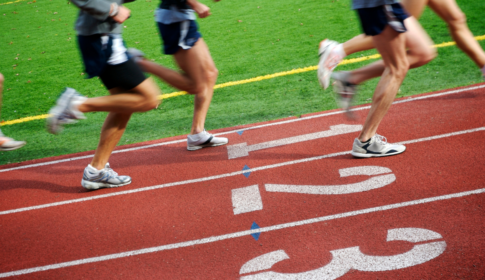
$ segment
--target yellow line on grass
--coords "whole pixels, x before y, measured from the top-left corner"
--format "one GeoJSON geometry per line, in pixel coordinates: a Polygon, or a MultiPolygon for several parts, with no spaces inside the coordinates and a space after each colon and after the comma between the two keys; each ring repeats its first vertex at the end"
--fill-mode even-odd
{"type": "MultiPolygon", "coordinates": [[[[221,84],[215,85],[214,89],[222,88],[239,85],[256,82],[269,79],[311,71],[317,70],[318,66],[308,66],[310,67],[299,68],[288,71],[280,72],[257,77],[238,81],[229,82],[221,84]]],[[[30,121],[42,119],[46,119],[49,115],[47,114],[17,119],[0,123],[0,126],[11,125],[30,121]]],[[[346,59],[339,63],[339,65],[343,65],[356,63],[368,60],[380,58],[379,53],[374,55],[366,56],[358,58],[346,59]]],[[[163,94],[158,98],[161,100],[188,94],[186,91],[182,91],[163,94]]],[[[437,44],[432,47],[439,48],[451,46],[457,44],[454,42],[444,42],[446,43],[437,44]]],[[[480,36],[476,36],[475,39],[479,41],[485,40],[485,35],[480,36]]],[[[22,0],[16,0],[18,2],[22,0]]]]}
{"type": "Polygon", "coordinates": [[[5,5],[17,3],[23,1],[27,1],[25,0],[17,0],[13,1],[4,3],[0,3],[0,7],[2,5],[5,5]]]}

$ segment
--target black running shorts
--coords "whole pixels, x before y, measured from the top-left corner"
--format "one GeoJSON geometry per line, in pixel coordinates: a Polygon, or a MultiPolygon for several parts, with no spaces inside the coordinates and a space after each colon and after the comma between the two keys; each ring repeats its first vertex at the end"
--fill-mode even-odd
{"type": "Polygon", "coordinates": [[[132,60],[134,59],[130,59],[123,63],[115,65],[111,65],[107,64],[99,76],[105,86],[109,90],[118,87],[126,90],[130,90],[134,88],[143,82],[146,78],[143,72],[139,66],[132,60]]]}
{"type": "Polygon", "coordinates": [[[392,28],[397,32],[402,33],[407,31],[403,21],[410,16],[407,13],[399,3],[394,4],[386,5],[370,8],[365,8],[357,10],[361,23],[364,33],[371,36],[379,35],[385,28],[388,24],[392,28]]]}

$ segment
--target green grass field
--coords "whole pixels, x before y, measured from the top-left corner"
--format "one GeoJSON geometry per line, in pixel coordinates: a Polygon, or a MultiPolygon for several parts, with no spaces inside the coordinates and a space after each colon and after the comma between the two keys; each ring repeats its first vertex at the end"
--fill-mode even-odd
{"type": "MultiPolygon", "coordinates": [[[[208,44],[215,62],[220,72],[218,84],[316,65],[318,61],[317,52],[318,43],[325,37],[344,42],[361,32],[356,13],[350,10],[350,0],[292,0],[264,1],[260,0],[205,2],[211,7],[212,15],[208,18],[198,20],[201,33],[208,44]]],[[[0,0],[0,71],[5,77],[1,121],[7,121],[47,113],[61,90],[66,86],[73,87],[88,97],[104,95],[108,93],[97,78],[86,81],[76,43],[76,36],[73,26],[78,9],[67,1],[51,0],[0,0]]],[[[319,87],[315,70],[262,81],[215,90],[206,125],[207,130],[253,123],[337,108],[329,88],[326,93],[319,87]]],[[[88,119],[67,127],[60,136],[49,135],[45,130],[45,119],[1,126],[2,132],[18,140],[24,140],[29,143],[20,150],[0,153],[0,164],[4,164],[95,149],[106,113],[89,113],[88,119]]],[[[481,73],[471,60],[455,46],[438,48],[438,57],[427,65],[410,71],[401,88],[399,97],[482,82],[481,73]]],[[[146,113],[134,115],[119,145],[122,145],[189,133],[193,109],[193,96],[184,95],[165,100],[158,109],[146,113]]],[[[159,2],[154,0],[140,0],[126,5],[132,10],[132,17],[125,22],[124,37],[128,46],[142,49],[150,59],[169,67],[176,68],[171,57],[162,54],[160,41],[152,14],[159,2]]],[[[485,1],[459,0],[458,4],[467,15],[469,27],[476,36],[485,34],[483,18],[485,1]]],[[[420,21],[435,43],[452,42],[445,23],[429,10],[426,10],[420,21]]],[[[368,103],[377,82],[377,78],[361,86],[358,103],[368,103]]],[[[341,70],[354,69],[370,62],[369,61],[337,67],[341,70]]],[[[163,93],[178,91],[158,81],[163,93]]],[[[369,51],[348,57],[357,57],[377,53],[369,51]]]]}

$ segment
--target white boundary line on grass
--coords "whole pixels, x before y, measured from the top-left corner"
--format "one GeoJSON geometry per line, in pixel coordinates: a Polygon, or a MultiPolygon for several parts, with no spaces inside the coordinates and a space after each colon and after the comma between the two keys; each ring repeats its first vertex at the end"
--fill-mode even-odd
{"type": "MultiPolygon", "coordinates": [[[[187,184],[204,182],[238,175],[248,172],[246,169],[239,171],[212,176],[169,183],[136,189],[129,190],[82,198],[78,199],[62,201],[58,202],[27,207],[8,210],[0,212],[0,215],[4,215],[28,211],[74,203],[82,202],[104,198],[135,193],[140,192],[153,190],[187,184]]],[[[346,152],[341,152],[324,155],[313,157],[290,161],[269,165],[259,167],[251,168],[249,172],[253,172],[270,169],[289,165],[307,162],[349,154],[352,152],[350,151],[344,151],[346,152]]],[[[454,136],[482,131],[485,131],[485,126],[473,129],[460,131],[422,138],[400,142],[396,144],[408,144],[439,139],[454,136]]]]}
{"type": "Polygon", "coordinates": [[[54,264],[26,269],[3,273],[0,273],[0,278],[15,276],[50,270],[110,260],[151,253],[169,250],[204,244],[212,243],[225,240],[232,239],[257,233],[268,232],[288,228],[312,224],[324,221],[334,220],[338,219],[394,209],[444,200],[485,193],[485,188],[475,190],[457,193],[427,198],[404,202],[364,209],[326,216],[293,222],[275,225],[252,230],[243,231],[200,239],[170,244],[142,249],[107,255],[54,264]]]}
{"type": "MultiPolygon", "coordinates": [[[[283,121],[249,127],[213,134],[217,136],[224,135],[241,131],[257,129],[300,121],[323,117],[345,113],[342,111],[335,111],[337,112],[324,113],[300,118],[283,121]]],[[[399,104],[414,101],[448,95],[458,93],[469,91],[477,89],[485,88],[484,84],[479,86],[473,86],[466,88],[455,90],[447,91],[435,94],[425,95],[427,96],[411,97],[404,100],[394,101],[393,104],[399,104]]],[[[33,164],[5,169],[0,170],[0,173],[22,169],[30,168],[49,165],[65,162],[83,159],[91,158],[95,155],[85,155],[87,156],[82,156],[65,159],[33,164]]],[[[172,144],[182,143],[188,141],[185,139],[184,139],[165,142],[136,147],[118,150],[114,151],[113,154],[126,152],[172,144]]],[[[352,109],[351,111],[357,111],[369,109],[371,105],[368,105],[352,109]]]]}

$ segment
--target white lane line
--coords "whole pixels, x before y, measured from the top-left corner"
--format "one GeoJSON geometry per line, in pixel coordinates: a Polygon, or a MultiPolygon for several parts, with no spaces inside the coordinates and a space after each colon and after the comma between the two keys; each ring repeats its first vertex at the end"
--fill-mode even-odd
{"type": "Polygon", "coordinates": [[[256,233],[268,232],[288,228],[306,225],[326,221],[361,215],[371,213],[427,203],[484,193],[485,193],[485,188],[475,190],[457,193],[427,198],[375,207],[326,216],[293,222],[270,226],[252,230],[243,231],[227,234],[183,242],[136,250],[96,257],[37,267],[9,272],[0,274],[0,278],[15,276],[56,269],[85,264],[110,260],[145,254],[175,249],[198,245],[211,243],[250,235],[256,233]]]}
{"type": "MultiPolygon", "coordinates": [[[[285,124],[295,122],[330,116],[345,113],[342,111],[334,111],[336,112],[325,113],[299,118],[277,122],[237,129],[215,134],[217,136],[235,133],[242,130],[250,130],[285,124]]],[[[393,104],[399,104],[414,101],[437,97],[470,91],[478,89],[485,88],[485,84],[478,86],[474,86],[467,88],[442,92],[440,93],[417,97],[411,97],[404,100],[394,101],[393,104]]],[[[30,168],[49,165],[70,161],[89,158],[91,158],[95,155],[89,155],[85,156],[75,157],[67,159],[59,160],[27,165],[5,169],[0,170],[0,173],[22,169],[30,168]]],[[[150,148],[172,144],[182,143],[188,141],[184,139],[136,147],[118,150],[112,153],[121,153],[143,149],[150,148]]],[[[352,109],[351,111],[357,111],[369,109],[370,105],[365,106],[352,109]]]]}
{"type": "MultiPolygon", "coordinates": [[[[4,215],[27,211],[75,203],[93,200],[110,197],[135,193],[140,192],[153,190],[187,184],[204,182],[244,174],[246,170],[239,171],[206,177],[158,185],[136,189],[106,194],[71,200],[62,201],[58,202],[27,207],[8,210],[0,212],[0,215],[4,215]]],[[[346,152],[341,152],[318,156],[280,163],[259,167],[251,168],[251,172],[253,172],[275,168],[290,165],[307,162],[344,155],[350,154],[352,151],[344,151],[346,152]]],[[[443,138],[481,131],[485,131],[485,127],[478,128],[455,132],[439,135],[417,139],[400,142],[402,144],[408,144],[415,143],[443,138]]]]}

